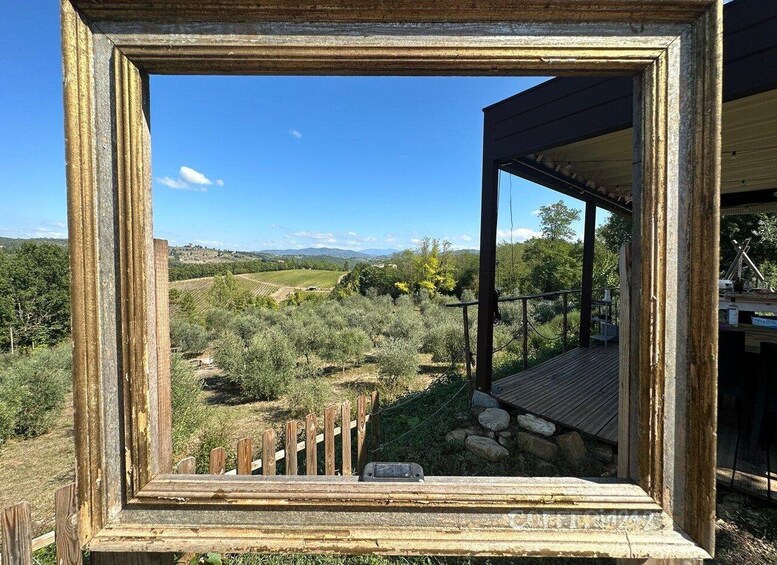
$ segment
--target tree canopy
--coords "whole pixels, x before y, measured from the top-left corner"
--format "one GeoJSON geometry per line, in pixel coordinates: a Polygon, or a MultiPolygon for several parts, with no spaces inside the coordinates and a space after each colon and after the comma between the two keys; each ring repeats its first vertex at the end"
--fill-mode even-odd
{"type": "Polygon", "coordinates": [[[69,284],[69,263],[67,249],[61,246],[47,243],[24,242],[15,252],[0,251],[0,335],[0,345],[9,349],[12,328],[15,346],[26,347],[54,344],[68,336],[70,329],[69,284]]]}

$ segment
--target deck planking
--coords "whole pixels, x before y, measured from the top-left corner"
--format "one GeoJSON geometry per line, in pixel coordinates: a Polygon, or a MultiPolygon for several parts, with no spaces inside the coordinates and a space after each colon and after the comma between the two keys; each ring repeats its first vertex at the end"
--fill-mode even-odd
{"type": "MultiPolygon", "coordinates": [[[[503,403],[617,446],[618,430],[618,405],[619,383],[617,346],[597,346],[589,349],[576,348],[517,374],[506,377],[494,383],[490,394],[503,403]]],[[[758,449],[747,451],[743,445],[738,458],[737,470],[733,485],[736,489],[762,499],[766,498],[767,489],[765,449],[759,444],[758,449]]],[[[720,483],[727,486],[731,484],[733,458],[736,441],[736,430],[729,418],[731,410],[724,408],[721,413],[722,419],[718,424],[718,458],[717,478],[720,483]]],[[[772,471],[772,497],[777,496],[777,473],[772,471]]],[[[772,442],[771,451],[772,461],[777,461],[777,442],[772,442]]]]}
{"type": "Polygon", "coordinates": [[[618,347],[611,345],[607,347],[576,348],[522,372],[496,381],[490,393],[501,402],[555,423],[581,432],[612,444],[617,444],[618,376],[618,347]]]}

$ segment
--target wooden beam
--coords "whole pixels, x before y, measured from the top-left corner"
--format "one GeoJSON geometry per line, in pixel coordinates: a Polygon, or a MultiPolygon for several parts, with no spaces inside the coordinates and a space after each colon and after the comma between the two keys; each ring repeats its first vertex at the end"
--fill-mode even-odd
{"type": "Polygon", "coordinates": [[[585,212],[584,233],[584,242],[582,272],[581,297],[580,330],[580,347],[590,347],[592,303],[593,281],[593,274],[595,239],[596,205],[590,202],[586,202],[585,212]]]}

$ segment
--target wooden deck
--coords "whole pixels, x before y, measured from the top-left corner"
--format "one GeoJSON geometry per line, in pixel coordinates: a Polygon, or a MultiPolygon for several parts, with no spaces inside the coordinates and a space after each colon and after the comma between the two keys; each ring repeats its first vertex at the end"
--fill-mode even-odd
{"type": "MultiPolygon", "coordinates": [[[[617,445],[618,419],[618,347],[616,343],[607,347],[577,348],[524,371],[495,382],[490,393],[500,401],[513,407],[612,444],[617,445]]],[[[734,486],[738,490],[762,499],[766,498],[767,490],[765,449],[761,441],[757,447],[748,449],[746,432],[739,454],[734,486]]],[[[718,424],[718,460],[717,477],[719,482],[727,487],[731,484],[733,455],[736,441],[736,432],[733,408],[723,406],[719,413],[721,419],[718,424]]],[[[777,472],[772,471],[772,496],[777,498],[777,472]]],[[[777,445],[772,445],[772,461],[777,461],[777,445]]]]}
{"type": "Polygon", "coordinates": [[[501,402],[555,423],[576,430],[612,444],[617,444],[618,428],[617,414],[618,408],[618,344],[611,344],[606,347],[576,348],[529,369],[495,382],[490,393],[501,402]]]}

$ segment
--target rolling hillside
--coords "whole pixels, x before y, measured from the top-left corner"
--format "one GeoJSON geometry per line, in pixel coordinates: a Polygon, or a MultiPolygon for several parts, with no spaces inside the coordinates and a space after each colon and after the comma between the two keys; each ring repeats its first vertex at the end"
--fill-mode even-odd
{"type": "MultiPolygon", "coordinates": [[[[335,271],[300,269],[295,270],[273,271],[235,275],[235,279],[239,286],[246,289],[256,296],[270,296],[276,300],[280,301],[284,300],[296,290],[305,290],[311,287],[315,287],[321,292],[327,292],[331,290],[345,273],[344,271],[335,271]]],[[[205,310],[209,304],[209,294],[213,281],[213,277],[198,278],[171,282],[171,288],[189,292],[193,295],[198,309],[205,310]]]]}
{"type": "Polygon", "coordinates": [[[344,271],[313,270],[311,269],[294,269],[296,270],[270,271],[240,275],[240,278],[244,279],[286,287],[302,288],[303,289],[314,286],[322,290],[333,288],[345,273],[344,271]]]}

